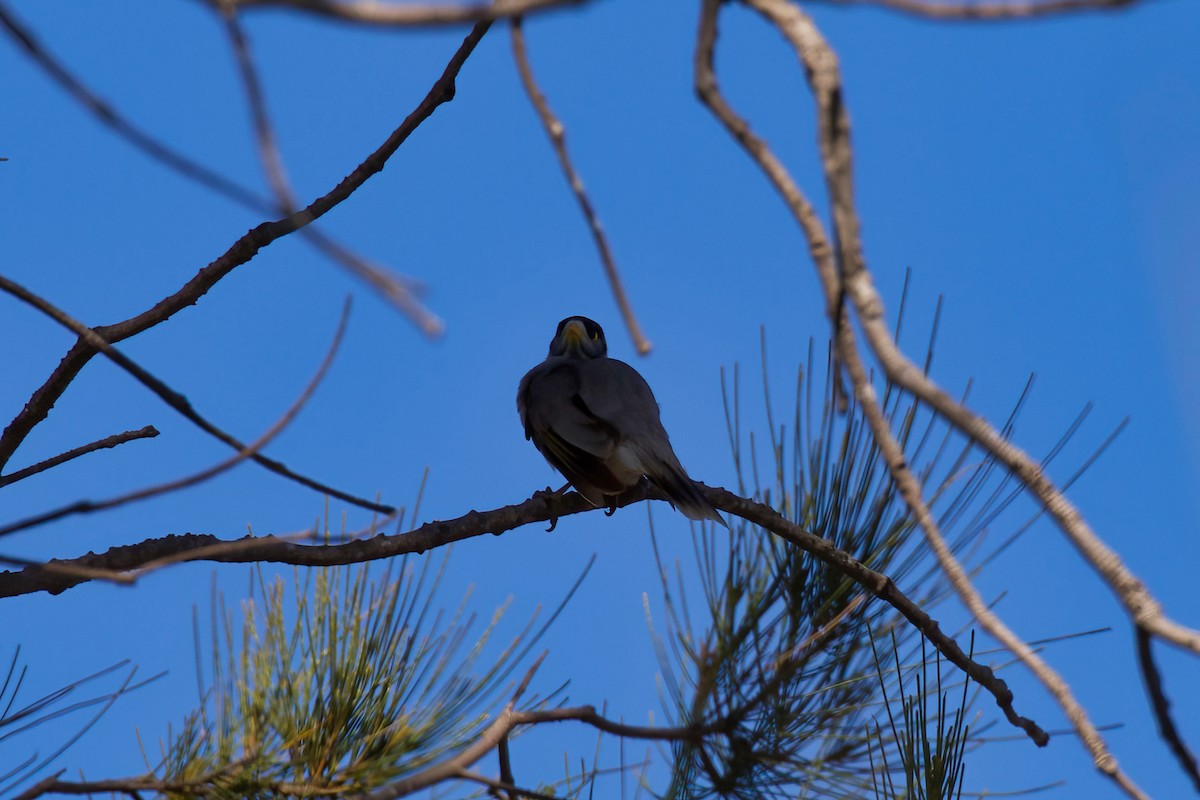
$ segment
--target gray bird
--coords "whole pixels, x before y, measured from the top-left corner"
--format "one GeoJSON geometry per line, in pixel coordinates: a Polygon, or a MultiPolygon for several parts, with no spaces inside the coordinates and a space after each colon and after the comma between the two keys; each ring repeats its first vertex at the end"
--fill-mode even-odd
{"type": "Polygon", "coordinates": [[[678,460],[660,419],[660,409],[648,384],[636,370],[624,362],[607,357],[607,347],[602,327],[587,317],[575,316],[560,321],[546,359],[521,378],[516,404],[527,436],[551,465],[565,476],[575,490],[596,506],[614,510],[616,497],[645,477],[658,487],[681,512],[693,520],[709,519],[725,525],[720,515],[697,489],[678,460]]]}

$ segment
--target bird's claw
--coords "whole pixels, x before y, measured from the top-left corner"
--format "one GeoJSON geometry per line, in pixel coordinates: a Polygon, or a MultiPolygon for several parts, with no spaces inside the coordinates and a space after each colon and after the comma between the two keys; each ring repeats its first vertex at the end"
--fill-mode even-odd
{"type": "Polygon", "coordinates": [[[549,521],[550,525],[545,532],[553,532],[557,526],[558,516],[555,512],[553,503],[553,499],[561,494],[562,490],[555,491],[549,485],[543,490],[535,491],[533,496],[541,499],[545,502],[550,513],[549,521]]]}

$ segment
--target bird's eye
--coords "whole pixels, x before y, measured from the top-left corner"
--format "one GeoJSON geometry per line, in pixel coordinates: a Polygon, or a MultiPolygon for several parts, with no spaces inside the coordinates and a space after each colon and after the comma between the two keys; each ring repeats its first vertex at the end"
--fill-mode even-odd
{"type": "Polygon", "coordinates": [[[593,330],[590,334],[590,338],[593,340],[598,340],[599,338],[599,332],[595,330],[593,330]]]}

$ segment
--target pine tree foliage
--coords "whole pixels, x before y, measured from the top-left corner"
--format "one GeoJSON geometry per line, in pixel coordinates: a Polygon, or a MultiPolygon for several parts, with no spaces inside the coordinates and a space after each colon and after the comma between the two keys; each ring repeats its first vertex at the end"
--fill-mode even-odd
{"type": "MultiPolygon", "coordinates": [[[[934,656],[932,687],[929,678],[929,659],[923,640],[921,666],[912,676],[913,691],[906,692],[903,681],[899,682],[901,714],[899,723],[893,711],[894,701],[887,696],[887,687],[882,678],[884,666],[877,650],[875,655],[880,667],[880,687],[885,696],[889,738],[885,737],[879,721],[875,725],[875,740],[878,744],[878,753],[872,750],[872,761],[877,754],[881,762],[873,788],[875,800],[961,800],[964,782],[965,758],[970,729],[966,721],[969,680],[963,681],[957,707],[951,712],[950,695],[943,685],[940,654],[934,656]],[[889,750],[896,750],[900,761],[899,769],[889,763],[889,750]]],[[[898,653],[893,639],[892,653],[897,674],[902,672],[898,653]]]]}
{"type": "Polygon", "coordinates": [[[298,571],[291,599],[281,578],[262,586],[262,601],[246,601],[237,642],[231,615],[223,610],[220,637],[214,636],[211,684],[201,704],[172,739],[159,775],[180,789],[175,796],[240,797],[333,797],[366,790],[421,768],[457,750],[478,736],[515,667],[540,635],[530,625],[498,654],[484,657],[505,609],[498,609],[476,639],[471,636],[475,621],[467,606],[468,596],[450,616],[433,607],[441,572],[429,575],[435,560],[426,557],[416,573],[401,562],[395,579],[390,571],[373,580],[367,566],[298,571]]]}
{"type": "Polygon", "coordinates": [[[20,646],[14,649],[0,685],[0,797],[6,797],[56,760],[83,736],[118,699],[159,678],[161,674],[135,683],[137,668],[123,661],[81,678],[31,700],[26,700],[23,691],[30,667],[22,663],[20,646]],[[73,721],[81,716],[86,719],[63,738],[63,743],[50,753],[14,753],[20,746],[20,736],[37,727],[61,721],[73,721]],[[111,680],[120,680],[114,689],[97,692],[96,687],[111,680]],[[90,696],[80,697],[84,692],[92,692],[90,696]]]}
{"type": "MultiPolygon", "coordinates": [[[[673,731],[658,766],[637,771],[642,790],[675,800],[707,798],[821,798],[954,799],[962,793],[969,697],[949,716],[939,663],[931,686],[923,637],[900,616],[828,564],[738,517],[731,530],[707,524],[693,526],[694,568],[660,563],[664,622],[651,621],[651,640],[660,661],[663,705],[673,731]],[[880,651],[892,653],[892,666],[880,663],[880,651]]],[[[445,561],[426,554],[382,572],[364,566],[296,570],[293,591],[259,576],[259,598],[245,601],[240,619],[216,599],[212,642],[210,676],[198,707],[168,739],[161,760],[138,785],[181,798],[347,797],[364,793],[440,764],[476,743],[514,692],[514,670],[527,668],[527,654],[549,626],[530,623],[507,645],[494,642],[503,607],[477,632],[468,597],[451,613],[438,610],[436,596],[445,561]]],[[[855,403],[826,378],[815,391],[812,348],[799,373],[790,425],[775,426],[769,386],[763,381],[769,450],[752,434],[742,438],[739,369],[725,395],[729,437],[740,489],[892,579],[927,610],[948,595],[855,403]]],[[[911,399],[885,384],[884,407],[956,550],[978,552],[984,533],[1010,501],[1005,475],[911,399]]],[[[503,797],[593,797],[609,794],[604,779],[633,769],[624,763],[614,769],[598,754],[554,783],[552,767],[521,789],[492,787],[503,797]]],[[[562,700],[530,692],[521,709],[548,710],[562,700]]]]}
{"type": "MultiPolygon", "coordinates": [[[[685,569],[674,582],[661,567],[668,630],[658,639],[666,702],[673,725],[719,726],[714,736],[676,743],[668,798],[863,798],[883,779],[895,798],[919,796],[905,780],[913,755],[906,751],[877,764],[871,750],[905,748],[923,727],[881,729],[874,721],[888,706],[888,692],[902,692],[902,664],[923,665],[922,638],[901,616],[822,561],[739,519],[733,531],[706,526],[693,534],[703,606],[690,612],[685,569]],[[896,649],[896,669],[882,670],[873,652],[880,638],[896,649]]],[[[726,403],[730,442],[742,489],[805,528],[833,542],[874,569],[891,575],[904,592],[929,609],[949,591],[921,542],[920,535],[852,398],[841,411],[836,387],[827,379],[814,398],[811,347],[807,368],[799,370],[791,427],[775,427],[768,386],[766,410],[769,452],[760,458],[760,439],[750,434],[747,455],[740,424],[739,371],[735,368],[726,403]]],[[[933,510],[957,551],[976,545],[1008,501],[1003,476],[987,458],[970,464],[972,446],[889,384],[883,387],[884,406],[911,463],[929,488],[933,510]]],[[[931,688],[922,683],[909,699],[917,704],[931,688]]],[[[963,755],[962,750],[944,754],[948,764],[963,755]]]]}

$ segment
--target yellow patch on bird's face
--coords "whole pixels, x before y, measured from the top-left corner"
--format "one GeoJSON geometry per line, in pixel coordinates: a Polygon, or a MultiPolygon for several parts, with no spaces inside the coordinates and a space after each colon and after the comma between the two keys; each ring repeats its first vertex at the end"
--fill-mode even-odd
{"type": "Polygon", "coordinates": [[[563,333],[564,338],[569,345],[577,345],[584,341],[588,338],[584,324],[577,320],[571,320],[565,327],[563,333]]]}

